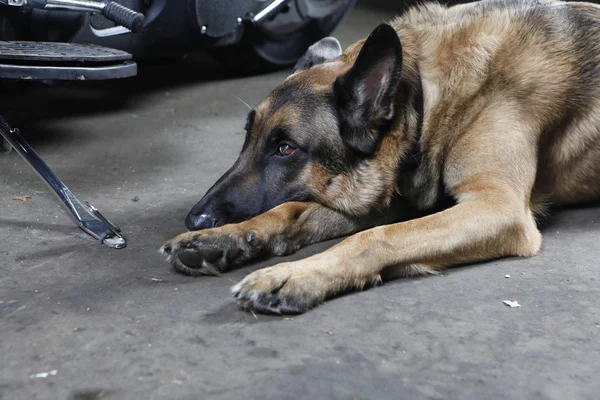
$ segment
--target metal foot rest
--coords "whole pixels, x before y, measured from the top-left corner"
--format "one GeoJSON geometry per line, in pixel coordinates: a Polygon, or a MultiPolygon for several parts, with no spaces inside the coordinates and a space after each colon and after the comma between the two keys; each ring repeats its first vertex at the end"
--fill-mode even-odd
{"type": "Polygon", "coordinates": [[[137,66],[135,62],[131,61],[132,57],[130,53],[95,45],[87,45],[66,43],[44,42],[9,41],[0,41],[0,78],[34,80],[100,80],[131,77],[137,75],[137,66]]]}

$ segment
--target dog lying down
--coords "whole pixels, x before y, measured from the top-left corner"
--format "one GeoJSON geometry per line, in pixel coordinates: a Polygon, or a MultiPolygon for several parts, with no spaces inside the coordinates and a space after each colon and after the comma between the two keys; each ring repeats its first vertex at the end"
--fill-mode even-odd
{"type": "Polygon", "coordinates": [[[534,218],[552,204],[570,204],[598,199],[600,192],[600,7],[593,4],[540,0],[492,0],[449,7],[433,4],[413,8],[391,23],[378,26],[366,40],[359,41],[343,52],[338,41],[328,37],[310,47],[291,75],[248,115],[245,141],[239,158],[192,210],[185,223],[191,231],[169,240],[161,250],[178,271],[191,275],[215,275],[268,255],[286,255],[312,243],[347,235],[352,235],[328,250],[299,261],[280,264],[251,273],[231,290],[243,309],[269,313],[301,313],[339,293],[375,284],[388,275],[434,274],[446,267],[508,256],[534,256],[540,251],[541,237],[534,218]]]}

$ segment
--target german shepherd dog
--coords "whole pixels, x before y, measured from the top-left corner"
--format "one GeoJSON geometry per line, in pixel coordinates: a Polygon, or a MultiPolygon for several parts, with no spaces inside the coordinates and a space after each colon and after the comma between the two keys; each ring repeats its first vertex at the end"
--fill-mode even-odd
{"type": "Polygon", "coordinates": [[[299,261],[284,263],[253,272],[231,289],[241,308],[266,313],[302,313],[337,294],[377,284],[389,276],[435,274],[446,267],[509,256],[531,257],[539,253],[542,239],[535,220],[549,205],[587,202],[600,198],[600,5],[549,0],[490,0],[449,7],[433,3],[412,8],[390,24],[379,25],[367,38],[342,51],[338,41],[330,37],[312,45],[292,74],[249,114],[242,152],[233,167],[212,187],[186,218],[190,231],[168,241],[161,250],[177,270],[192,275],[217,274],[264,256],[289,254],[308,244],[348,235],[352,235],[326,251],[299,261]]]}

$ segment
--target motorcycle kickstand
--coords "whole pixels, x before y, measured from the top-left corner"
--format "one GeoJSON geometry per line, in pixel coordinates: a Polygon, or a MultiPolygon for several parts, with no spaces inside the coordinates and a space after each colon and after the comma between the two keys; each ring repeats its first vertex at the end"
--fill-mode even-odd
{"type": "Polygon", "coordinates": [[[3,143],[4,150],[9,150],[11,146],[37,173],[48,185],[52,191],[56,194],[68,211],[73,217],[80,228],[95,239],[108,246],[116,249],[120,249],[126,247],[126,240],[120,233],[120,228],[106,219],[95,207],[86,202],[81,202],[56,175],[31,147],[20,135],[18,129],[13,129],[0,115],[0,136],[3,137],[9,146],[3,143]]]}

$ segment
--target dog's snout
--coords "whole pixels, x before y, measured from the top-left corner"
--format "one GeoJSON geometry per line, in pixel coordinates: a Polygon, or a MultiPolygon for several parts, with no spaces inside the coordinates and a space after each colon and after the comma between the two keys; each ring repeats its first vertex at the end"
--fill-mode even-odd
{"type": "Polygon", "coordinates": [[[250,171],[243,170],[236,171],[240,163],[236,162],[234,166],[218,180],[192,209],[186,218],[185,225],[192,231],[219,227],[225,225],[244,221],[261,213],[259,200],[263,197],[256,194],[257,187],[253,173],[251,179],[246,176],[250,171]]]}
{"type": "Polygon", "coordinates": [[[186,219],[185,224],[188,229],[192,231],[216,227],[218,226],[218,222],[217,218],[213,216],[208,214],[204,214],[196,215],[194,213],[190,213],[186,219]]]}

